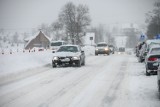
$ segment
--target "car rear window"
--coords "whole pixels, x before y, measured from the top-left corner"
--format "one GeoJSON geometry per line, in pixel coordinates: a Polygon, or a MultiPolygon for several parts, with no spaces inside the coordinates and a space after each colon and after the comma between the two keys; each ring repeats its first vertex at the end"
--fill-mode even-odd
{"type": "Polygon", "coordinates": [[[154,48],[151,50],[151,54],[158,54],[156,53],[160,54],[160,48],[154,48]]]}

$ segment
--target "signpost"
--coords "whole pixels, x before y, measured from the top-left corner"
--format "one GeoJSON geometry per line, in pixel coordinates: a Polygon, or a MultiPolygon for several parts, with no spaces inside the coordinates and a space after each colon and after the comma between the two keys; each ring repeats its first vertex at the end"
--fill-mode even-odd
{"type": "Polygon", "coordinates": [[[156,35],[155,39],[160,39],[160,34],[159,34],[157,35],[156,35]]]}

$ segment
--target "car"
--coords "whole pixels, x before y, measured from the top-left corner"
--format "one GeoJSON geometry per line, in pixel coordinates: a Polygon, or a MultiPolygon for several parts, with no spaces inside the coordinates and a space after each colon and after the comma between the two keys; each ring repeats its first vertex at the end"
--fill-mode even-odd
{"type": "Polygon", "coordinates": [[[154,46],[151,48],[150,49],[145,59],[145,64],[146,72],[146,76],[148,76],[152,73],[157,74],[158,66],[158,64],[160,60],[160,46],[154,46]]]}
{"type": "Polygon", "coordinates": [[[114,55],[115,49],[113,45],[109,45],[109,47],[111,51],[112,55],[113,53],[114,55]]]}
{"type": "Polygon", "coordinates": [[[143,43],[140,50],[139,49],[138,62],[144,62],[145,58],[146,54],[147,56],[146,47],[147,45],[144,43],[143,43]]]}
{"type": "Polygon", "coordinates": [[[159,99],[160,97],[160,62],[159,65],[157,73],[157,81],[159,94],[159,99]]]}
{"type": "Polygon", "coordinates": [[[124,54],[125,52],[125,47],[119,47],[118,52],[118,54],[124,54]]]}
{"type": "Polygon", "coordinates": [[[50,49],[54,52],[58,50],[58,48],[62,45],[66,45],[67,43],[67,42],[59,40],[57,41],[51,41],[50,45],[50,49]]]}
{"type": "Polygon", "coordinates": [[[154,39],[150,39],[152,40],[148,40],[144,43],[146,44],[145,51],[148,53],[151,47],[155,45],[159,45],[160,47],[160,40],[154,39]]]}
{"type": "Polygon", "coordinates": [[[77,45],[64,45],[60,46],[60,47],[54,54],[53,52],[52,65],[53,68],[59,66],[63,66],[68,65],[72,66],[77,65],[75,66],[81,67],[81,65],[85,65],[85,54],[83,50],[81,50],[81,47],[77,45]]]}
{"type": "Polygon", "coordinates": [[[95,55],[97,56],[99,54],[105,54],[109,55],[110,53],[110,49],[107,43],[103,42],[99,42],[101,43],[98,43],[95,49],[95,55]]]}

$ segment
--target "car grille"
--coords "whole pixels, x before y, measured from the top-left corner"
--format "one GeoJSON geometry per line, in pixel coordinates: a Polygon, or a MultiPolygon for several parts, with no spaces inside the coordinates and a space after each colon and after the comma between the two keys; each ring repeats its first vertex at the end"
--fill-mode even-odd
{"type": "Polygon", "coordinates": [[[71,57],[59,57],[59,59],[63,59],[67,58],[71,59],[71,57]]]}

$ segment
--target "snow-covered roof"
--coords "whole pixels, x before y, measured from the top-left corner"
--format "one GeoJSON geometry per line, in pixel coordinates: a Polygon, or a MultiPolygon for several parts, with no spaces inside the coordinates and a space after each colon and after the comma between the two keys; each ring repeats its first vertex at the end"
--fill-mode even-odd
{"type": "Polygon", "coordinates": [[[154,40],[147,40],[146,42],[147,44],[154,43],[160,43],[160,40],[156,39],[152,39],[154,40]]]}
{"type": "Polygon", "coordinates": [[[41,30],[40,32],[37,32],[33,37],[32,36],[28,42],[25,46],[25,47],[28,46],[29,43],[38,36],[39,36],[40,33],[43,33],[43,35],[50,41],[51,41],[51,38],[50,38],[44,34],[41,30]]]}
{"type": "Polygon", "coordinates": [[[50,41],[53,39],[49,38],[49,36],[47,36],[43,31],[39,31],[43,33],[46,38],[50,41]]]}

